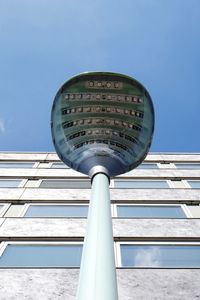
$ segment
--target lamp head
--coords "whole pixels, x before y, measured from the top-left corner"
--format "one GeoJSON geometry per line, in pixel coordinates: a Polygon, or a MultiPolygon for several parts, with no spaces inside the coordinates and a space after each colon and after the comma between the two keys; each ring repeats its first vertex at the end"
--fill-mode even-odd
{"type": "Polygon", "coordinates": [[[53,142],[58,155],[62,161],[70,167],[83,173],[91,176],[95,168],[103,169],[108,176],[115,176],[126,172],[136,167],[143,161],[147,154],[151,144],[154,127],[154,111],[152,101],[148,92],[139,82],[132,78],[118,73],[102,72],[91,72],[78,75],[72,78],[63,84],[57,93],[54,100],[51,116],[51,127],[53,142]]]}

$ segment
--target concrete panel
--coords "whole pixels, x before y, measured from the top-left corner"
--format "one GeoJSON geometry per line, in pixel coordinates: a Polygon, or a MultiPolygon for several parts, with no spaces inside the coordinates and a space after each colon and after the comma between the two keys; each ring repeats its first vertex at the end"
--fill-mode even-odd
{"type": "Polygon", "coordinates": [[[187,206],[187,207],[191,214],[194,218],[200,218],[200,206],[192,205],[194,206],[187,206]]]}
{"type": "Polygon", "coordinates": [[[48,161],[60,161],[59,157],[58,156],[55,152],[51,152],[53,153],[48,153],[46,159],[48,161]]]}
{"type": "Polygon", "coordinates": [[[118,281],[119,299],[124,300],[163,300],[179,300],[198,299],[200,296],[200,270],[188,270],[184,269],[180,270],[154,269],[145,269],[141,270],[137,269],[133,270],[126,270],[122,269],[117,271],[118,281]]]}
{"type": "MultiPolygon", "coordinates": [[[[77,178],[82,178],[89,177],[85,175],[72,169],[38,169],[36,175],[37,177],[42,178],[58,178],[56,177],[62,178],[66,178],[68,177],[73,178],[73,177],[77,178]]],[[[200,171],[199,173],[199,178],[200,176],[200,171]]]]}
{"type": "Polygon", "coordinates": [[[11,161],[44,161],[47,157],[47,153],[31,153],[25,152],[27,153],[23,153],[15,152],[17,153],[11,152],[0,152],[0,160],[11,161]]]}
{"type": "Polygon", "coordinates": [[[189,153],[186,154],[180,153],[181,154],[177,153],[166,154],[160,153],[151,153],[149,154],[148,154],[145,160],[146,161],[160,161],[173,162],[177,161],[182,162],[186,161],[195,162],[200,162],[200,153],[193,153],[195,154],[189,153]]]}
{"type": "Polygon", "coordinates": [[[0,169],[0,177],[18,178],[31,178],[36,176],[37,171],[38,170],[33,168],[27,169],[13,168],[3,169],[4,168],[0,169]]]}
{"type": "Polygon", "coordinates": [[[115,237],[124,238],[128,237],[129,238],[160,238],[164,239],[171,238],[200,238],[200,219],[113,219],[113,233],[115,237]]]}
{"type": "Polygon", "coordinates": [[[110,189],[111,199],[114,201],[123,201],[132,200],[132,202],[138,202],[136,203],[143,202],[149,202],[154,201],[164,203],[170,202],[174,202],[176,203],[181,202],[200,201],[200,190],[190,189],[164,189],[166,190],[160,189],[125,189],[127,190],[119,189],[110,189]]]}
{"type": "Polygon", "coordinates": [[[26,189],[24,193],[21,198],[21,200],[25,201],[29,200],[34,201],[54,201],[58,200],[63,202],[68,201],[80,200],[87,201],[90,199],[90,190],[86,189],[41,189],[33,189],[29,188],[31,189],[26,189]]]}
{"type": "MultiPolygon", "coordinates": [[[[118,269],[117,272],[118,286],[119,300],[179,300],[198,299],[200,296],[200,270],[196,270],[184,269],[180,270],[154,269],[145,269],[141,270],[137,269],[118,269]]],[[[3,300],[34,300],[38,299],[49,300],[75,300],[78,283],[79,269],[0,269],[0,298],[3,300]]]]}
{"type": "Polygon", "coordinates": [[[23,193],[24,192],[24,188],[1,188],[0,191],[0,199],[1,201],[8,200],[8,201],[11,200],[17,200],[17,202],[23,193]]]}
{"type": "MultiPolygon", "coordinates": [[[[164,239],[171,238],[200,238],[200,219],[113,219],[113,232],[115,237],[123,239],[130,238],[136,239],[147,238],[153,239],[160,238],[164,239]]],[[[51,237],[52,239],[58,237],[73,237],[75,238],[84,237],[87,219],[63,218],[58,219],[40,218],[7,218],[0,228],[0,237],[5,238],[16,237],[20,238],[27,237],[51,237]]]]}
{"type": "Polygon", "coordinates": [[[73,238],[83,237],[85,232],[86,219],[56,219],[48,218],[44,219],[40,218],[7,218],[0,228],[0,237],[46,237],[52,238],[59,237],[75,237],[73,238]]]}
{"type": "Polygon", "coordinates": [[[171,168],[172,169],[136,169],[132,171],[126,173],[122,175],[117,177],[118,178],[125,177],[125,178],[129,177],[140,178],[161,179],[180,178],[185,179],[190,178],[188,179],[195,178],[200,178],[200,170],[183,170],[171,168]]]}
{"type": "MultiPolygon", "coordinates": [[[[24,178],[33,178],[31,177],[38,178],[68,178],[66,177],[74,178],[78,178],[76,177],[82,178],[89,177],[79,172],[75,171],[71,169],[39,169],[41,168],[35,169],[28,169],[12,168],[14,169],[8,168],[10,169],[0,169],[0,177],[24,178]]],[[[128,177],[132,179],[136,178],[147,179],[163,179],[180,178],[185,179],[200,178],[200,170],[181,170],[171,168],[173,169],[151,169],[147,170],[143,169],[136,169],[125,174],[115,177],[118,178],[128,178],[128,177]]]]}

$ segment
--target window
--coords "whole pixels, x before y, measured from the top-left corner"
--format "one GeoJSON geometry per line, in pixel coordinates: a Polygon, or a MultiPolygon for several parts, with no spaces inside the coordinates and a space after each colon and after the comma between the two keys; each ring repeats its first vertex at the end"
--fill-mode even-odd
{"type": "Polygon", "coordinates": [[[51,168],[56,169],[69,169],[69,167],[63,163],[62,162],[58,162],[56,163],[52,163],[51,168]]]}
{"type": "Polygon", "coordinates": [[[24,212],[22,213],[24,217],[87,217],[88,209],[88,205],[76,205],[50,204],[46,205],[42,204],[26,204],[25,207],[24,212]]]}
{"type": "Polygon", "coordinates": [[[7,210],[9,208],[10,204],[6,204],[0,203],[0,217],[2,217],[7,210]]]}
{"type": "Polygon", "coordinates": [[[34,242],[30,243],[16,242],[11,243],[4,243],[1,256],[0,257],[0,267],[62,267],[79,267],[80,265],[82,249],[82,245],[77,243],[70,244],[62,243],[51,243],[43,242],[45,243],[34,242]]]}
{"type": "Polygon", "coordinates": [[[34,164],[35,163],[23,162],[0,162],[0,168],[32,168],[34,164]]]}
{"type": "Polygon", "coordinates": [[[144,244],[120,244],[121,258],[121,267],[132,267],[139,268],[141,267],[146,268],[200,268],[200,245],[172,244],[148,244],[150,245],[144,244]]]}
{"type": "Polygon", "coordinates": [[[200,169],[200,163],[175,163],[176,168],[179,169],[200,169]]]}
{"type": "Polygon", "coordinates": [[[169,188],[167,181],[161,180],[114,180],[114,187],[117,188],[169,188]]]}
{"type": "Polygon", "coordinates": [[[158,169],[158,165],[155,163],[144,163],[140,164],[137,168],[138,169],[158,169]]]}
{"type": "Polygon", "coordinates": [[[185,218],[186,216],[185,212],[184,211],[180,205],[179,206],[167,205],[117,205],[117,216],[122,217],[151,218],[185,218]]]}
{"type": "Polygon", "coordinates": [[[21,182],[21,180],[14,180],[10,179],[10,180],[9,180],[4,179],[0,180],[0,188],[9,188],[18,187],[21,182]]]}
{"type": "Polygon", "coordinates": [[[73,179],[75,180],[55,180],[51,179],[53,180],[42,180],[41,185],[40,183],[40,188],[63,188],[67,189],[72,188],[81,188],[79,189],[86,188],[90,188],[91,186],[90,180],[83,179],[81,180],[73,179]]]}
{"type": "Polygon", "coordinates": [[[195,188],[200,188],[200,180],[188,180],[187,182],[189,183],[190,187],[195,188]]]}

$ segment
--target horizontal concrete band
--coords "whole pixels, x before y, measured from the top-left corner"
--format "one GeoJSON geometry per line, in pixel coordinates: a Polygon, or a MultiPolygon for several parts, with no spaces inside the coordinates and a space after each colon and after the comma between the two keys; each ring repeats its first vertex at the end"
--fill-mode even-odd
{"type": "MultiPolygon", "coordinates": [[[[0,160],[9,161],[27,161],[25,160],[32,161],[39,161],[43,162],[48,161],[59,161],[59,159],[56,153],[54,152],[40,152],[42,153],[34,152],[0,152],[0,160]]],[[[200,161],[200,153],[183,153],[179,152],[181,153],[149,153],[146,158],[144,162],[151,161],[162,161],[166,162],[177,161],[188,161],[193,162],[200,161]]]]}
{"type": "MultiPolygon", "coordinates": [[[[89,177],[79,172],[75,171],[71,169],[39,169],[35,168],[27,169],[14,168],[16,169],[8,168],[2,168],[0,171],[0,178],[4,178],[6,179],[10,178],[29,179],[40,179],[44,178],[53,179],[65,179],[70,178],[68,179],[89,178],[89,177]]],[[[194,178],[195,179],[200,178],[200,170],[196,169],[190,170],[191,169],[186,170],[182,170],[173,168],[169,169],[136,169],[116,177],[117,178],[126,178],[137,179],[135,178],[144,179],[146,178],[151,179],[172,179],[177,178],[186,179],[190,179],[194,178]]]]}
{"type": "MultiPolygon", "coordinates": [[[[200,295],[200,269],[196,270],[184,269],[179,270],[173,269],[126,269],[128,270],[118,269],[117,274],[119,300],[142,300],[163,299],[167,300],[198,299],[200,295]]],[[[0,288],[3,299],[18,299],[23,300],[27,299],[31,300],[40,299],[47,300],[51,299],[58,300],[62,299],[75,300],[78,282],[79,270],[75,269],[0,269],[0,288]]]]}
{"type": "MultiPolygon", "coordinates": [[[[4,188],[0,190],[0,202],[9,201],[15,200],[20,203],[35,201],[42,202],[54,201],[58,202],[71,201],[89,201],[91,193],[90,189],[53,189],[17,188],[4,188]]],[[[169,202],[169,201],[177,203],[181,202],[200,201],[200,189],[135,189],[110,189],[110,193],[111,201],[115,202],[116,201],[122,202],[127,201],[131,201],[135,202],[142,201],[154,201],[169,202]]]]}
{"type": "MultiPolygon", "coordinates": [[[[200,219],[113,219],[113,234],[115,238],[124,240],[129,239],[139,240],[144,239],[160,240],[175,239],[200,239],[200,219]]],[[[17,238],[19,240],[25,238],[41,239],[45,238],[54,239],[79,239],[85,235],[86,219],[75,219],[71,218],[65,219],[19,218],[11,218],[3,219],[2,217],[0,228],[0,238],[4,240],[17,238]]]]}

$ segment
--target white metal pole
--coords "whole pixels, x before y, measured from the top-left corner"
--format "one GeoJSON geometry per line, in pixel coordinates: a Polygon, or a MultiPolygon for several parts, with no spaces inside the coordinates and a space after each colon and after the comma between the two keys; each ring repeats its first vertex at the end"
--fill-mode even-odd
{"type": "Polygon", "coordinates": [[[116,274],[114,252],[112,224],[110,199],[109,190],[109,179],[105,174],[99,173],[93,177],[91,197],[89,209],[87,227],[82,256],[79,280],[79,284],[77,298],[79,300],[117,300],[118,298],[116,274]]]}

